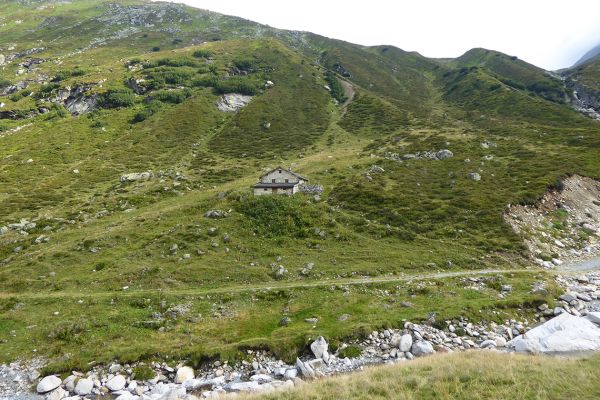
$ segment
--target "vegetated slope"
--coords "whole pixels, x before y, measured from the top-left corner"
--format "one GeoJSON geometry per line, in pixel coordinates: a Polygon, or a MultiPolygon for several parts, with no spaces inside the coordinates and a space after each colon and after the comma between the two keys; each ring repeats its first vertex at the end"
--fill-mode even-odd
{"type": "Polygon", "coordinates": [[[515,89],[529,92],[551,101],[561,103],[565,101],[566,95],[564,86],[560,80],[546,71],[520,60],[514,56],[509,56],[498,52],[480,48],[476,48],[469,51],[454,61],[455,65],[459,68],[479,67],[506,85],[515,89]]]}
{"type": "Polygon", "coordinates": [[[566,81],[567,86],[573,93],[575,106],[592,111],[592,116],[598,119],[600,114],[600,54],[587,60],[583,63],[579,64],[568,70],[561,72],[566,81]]]}
{"type": "Polygon", "coordinates": [[[589,359],[561,359],[546,357],[519,356],[486,352],[471,352],[467,354],[459,353],[422,358],[409,363],[373,368],[355,374],[322,380],[308,385],[302,385],[292,390],[259,395],[246,395],[243,399],[311,399],[320,400],[344,398],[353,400],[366,399],[429,399],[450,398],[473,399],[483,398],[490,399],[502,399],[506,398],[523,399],[536,398],[557,399],[570,398],[593,399],[600,391],[598,385],[592,378],[599,363],[599,359],[597,355],[589,359]],[[565,377],[560,381],[554,379],[555,375],[565,377]]]}
{"type": "Polygon", "coordinates": [[[365,47],[305,33],[278,30],[236,18],[178,5],[137,1],[81,2],[5,2],[0,5],[0,52],[4,57],[0,82],[0,227],[10,227],[0,237],[0,359],[11,359],[37,348],[46,355],[79,354],[58,361],[57,371],[97,360],[150,358],[159,353],[195,357],[234,353],[242,346],[266,346],[290,358],[316,333],[339,338],[369,331],[372,327],[399,324],[402,318],[420,320],[437,311],[440,321],[460,316],[498,320],[535,312],[525,305],[550,301],[555,292],[550,284],[546,295],[531,292],[532,283],[548,279],[535,273],[493,278],[515,287],[502,301],[494,285],[480,293],[471,293],[457,279],[431,279],[424,283],[343,286],[346,279],[448,270],[499,269],[523,265],[527,255],[521,241],[501,219],[507,204],[533,202],[564,174],[600,176],[598,124],[557,101],[558,92],[527,88],[537,81],[552,88],[555,80],[536,68],[496,53],[442,63],[389,46],[365,47]],[[299,195],[293,198],[251,198],[250,187],[264,170],[280,165],[289,166],[325,189],[319,196],[299,195]],[[227,94],[253,96],[249,103],[235,112],[221,112],[216,104],[227,94]],[[342,78],[357,91],[354,100],[342,108],[333,83],[342,78]],[[152,316],[186,303],[187,315],[154,320],[152,316]],[[129,182],[121,175],[152,170],[152,179],[129,182]],[[203,215],[214,208],[225,212],[226,217],[214,219],[203,215]],[[439,159],[430,155],[449,149],[454,157],[439,159]],[[402,307],[400,299],[411,298],[414,308],[402,307]],[[331,288],[305,286],[320,282],[331,282],[331,288]],[[317,329],[303,321],[317,315],[317,329]],[[286,327],[278,324],[284,316],[293,320],[286,327]],[[352,316],[342,325],[338,319],[341,313],[352,316]],[[85,342],[85,352],[73,352],[85,342]],[[502,312],[493,310],[500,300],[502,312]]]}
{"type": "Polygon", "coordinates": [[[600,44],[599,44],[584,54],[571,68],[572,69],[581,65],[594,58],[599,55],[600,55],[600,44]]]}

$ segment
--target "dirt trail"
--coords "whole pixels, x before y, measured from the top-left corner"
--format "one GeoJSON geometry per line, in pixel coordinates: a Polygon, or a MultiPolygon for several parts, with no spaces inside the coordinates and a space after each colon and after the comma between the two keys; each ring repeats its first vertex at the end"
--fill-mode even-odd
{"type": "Polygon", "coordinates": [[[539,268],[522,269],[494,269],[442,272],[428,274],[412,275],[391,276],[367,278],[337,279],[308,282],[297,282],[255,285],[256,286],[235,286],[211,288],[162,289],[149,289],[118,291],[106,291],[90,292],[89,290],[73,291],[21,293],[0,293],[0,298],[16,297],[20,299],[25,298],[46,298],[81,297],[100,297],[117,296],[122,297],[135,296],[159,292],[172,295],[196,295],[226,293],[239,293],[266,290],[273,290],[307,288],[325,287],[333,285],[358,285],[403,282],[418,280],[437,279],[456,277],[516,273],[539,273],[539,268]]]}
{"type": "Polygon", "coordinates": [[[544,268],[556,268],[557,270],[590,269],[600,268],[600,182],[591,178],[576,175],[563,179],[561,188],[548,191],[540,201],[534,206],[525,206],[519,205],[511,206],[505,214],[505,219],[523,239],[533,259],[544,268]]]}

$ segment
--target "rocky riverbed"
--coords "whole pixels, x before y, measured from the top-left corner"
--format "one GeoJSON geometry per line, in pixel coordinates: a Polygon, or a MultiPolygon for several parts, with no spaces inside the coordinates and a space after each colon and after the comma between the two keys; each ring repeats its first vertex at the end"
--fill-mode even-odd
{"type": "MultiPolygon", "coordinates": [[[[122,400],[166,400],[208,398],[235,393],[286,389],[308,380],[359,370],[369,365],[389,363],[408,362],[415,358],[437,353],[472,350],[493,351],[518,351],[534,353],[571,353],[575,351],[592,351],[600,348],[600,272],[590,272],[575,276],[557,276],[556,280],[566,291],[551,309],[546,303],[539,306],[535,321],[522,321],[508,320],[501,324],[473,323],[465,319],[451,320],[436,324],[433,314],[425,324],[406,322],[401,329],[389,329],[373,332],[365,338],[341,344],[334,349],[324,337],[317,337],[310,347],[310,353],[291,364],[278,359],[266,351],[247,350],[245,359],[236,363],[216,361],[195,369],[185,365],[185,360],[177,364],[160,362],[128,364],[114,364],[94,368],[86,372],[73,371],[65,380],[52,375],[41,378],[39,372],[43,364],[42,359],[0,366],[0,399],[82,400],[100,396],[122,400]],[[438,329],[431,325],[445,327],[438,329]]],[[[477,284],[478,278],[470,278],[470,284],[477,284]]]]}

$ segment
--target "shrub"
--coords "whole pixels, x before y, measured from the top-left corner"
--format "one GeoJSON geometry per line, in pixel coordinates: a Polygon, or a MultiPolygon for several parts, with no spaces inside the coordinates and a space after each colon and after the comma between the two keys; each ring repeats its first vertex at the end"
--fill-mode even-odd
{"type": "Polygon", "coordinates": [[[312,225],[313,217],[307,208],[308,207],[299,197],[275,196],[262,196],[248,198],[242,201],[238,208],[240,212],[251,219],[256,232],[266,237],[281,237],[285,236],[294,237],[307,237],[309,229],[312,225]]]}
{"type": "Polygon", "coordinates": [[[325,75],[325,79],[327,82],[330,89],[330,92],[333,98],[335,98],[338,102],[342,103],[347,100],[347,97],[345,96],[343,88],[336,76],[333,72],[329,71],[325,75]]]}
{"type": "Polygon", "coordinates": [[[52,82],[59,82],[68,78],[73,77],[81,76],[85,75],[85,71],[77,68],[76,69],[70,70],[64,70],[58,71],[54,77],[51,81],[52,82]]]}
{"type": "Polygon", "coordinates": [[[56,110],[56,115],[62,118],[64,118],[70,115],[70,113],[65,107],[61,105],[57,105],[56,110]]]}
{"type": "Polygon", "coordinates": [[[190,89],[185,89],[181,90],[163,90],[155,92],[152,95],[153,98],[159,101],[176,104],[182,103],[184,100],[190,97],[192,93],[190,89]]]}
{"type": "Polygon", "coordinates": [[[339,351],[339,357],[342,358],[356,358],[360,356],[362,352],[361,348],[355,345],[349,345],[339,351]]]}
{"type": "Polygon", "coordinates": [[[206,49],[199,49],[195,51],[194,50],[193,56],[197,58],[208,58],[212,56],[212,52],[206,49]]]}
{"type": "Polygon", "coordinates": [[[156,52],[160,51],[160,47],[156,46],[155,46],[153,47],[152,47],[151,51],[156,52]]]}
{"type": "Polygon", "coordinates": [[[0,89],[3,89],[7,87],[11,86],[11,82],[9,80],[5,79],[0,79],[0,89]]]}
{"type": "Polygon", "coordinates": [[[50,84],[46,84],[41,87],[38,93],[36,93],[35,98],[40,99],[41,99],[48,95],[53,91],[59,88],[60,88],[60,84],[56,83],[48,83],[50,84]]]}
{"type": "Polygon", "coordinates": [[[130,107],[135,104],[136,98],[133,92],[129,89],[114,89],[110,90],[103,95],[101,101],[102,106],[106,108],[111,108],[130,107]]]}
{"type": "Polygon", "coordinates": [[[151,101],[151,102],[147,104],[145,108],[137,113],[135,115],[132,122],[137,123],[141,122],[145,120],[154,114],[159,110],[161,106],[161,102],[159,101],[151,101]]]}
{"type": "Polygon", "coordinates": [[[139,381],[143,381],[153,379],[156,375],[155,371],[153,369],[146,365],[140,365],[132,369],[135,376],[135,379],[139,381]]]}
{"type": "Polygon", "coordinates": [[[243,58],[245,59],[237,59],[233,61],[234,66],[241,70],[246,71],[252,71],[254,66],[254,61],[255,60],[243,58]]]}
{"type": "Polygon", "coordinates": [[[212,76],[208,76],[206,77],[201,77],[193,80],[192,82],[192,86],[197,87],[213,87],[217,86],[218,81],[216,77],[212,76]]]}
{"type": "Polygon", "coordinates": [[[238,93],[248,95],[254,95],[258,93],[258,86],[254,83],[245,78],[237,77],[232,77],[232,78],[217,81],[215,86],[215,90],[218,94],[233,93],[238,93]]]}
{"type": "Polygon", "coordinates": [[[13,93],[13,94],[9,96],[9,99],[14,102],[17,102],[28,95],[28,92],[24,91],[20,91],[20,92],[13,93]]]}

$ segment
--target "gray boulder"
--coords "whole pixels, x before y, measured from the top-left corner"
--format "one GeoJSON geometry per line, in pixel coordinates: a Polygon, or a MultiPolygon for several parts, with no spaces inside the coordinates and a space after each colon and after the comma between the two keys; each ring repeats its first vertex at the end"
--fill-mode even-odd
{"type": "Polygon", "coordinates": [[[398,347],[401,352],[410,352],[413,344],[413,340],[411,335],[409,334],[405,334],[401,336],[400,341],[398,347]]]}
{"type": "Polygon", "coordinates": [[[125,388],[126,382],[126,378],[122,375],[117,375],[107,381],[106,383],[106,387],[111,391],[119,391],[125,388]]]}
{"type": "Polygon", "coordinates": [[[129,173],[125,174],[120,177],[120,181],[124,183],[129,182],[131,182],[147,180],[151,179],[153,177],[153,173],[149,171],[145,171],[147,172],[133,173],[129,173]]]}
{"type": "Polygon", "coordinates": [[[435,353],[435,351],[432,345],[429,341],[423,340],[419,340],[414,343],[413,344],[411,348],[411,353],[415,356],[422,356],[435,353]]]}
{"type": "Polygon", "coordinates": [[[194,379],[195,377],[194,371],[191,367],[187,366],[183,366],[177,370],[175,378],[175,383],[181,384],[182,383],[188,380],[194,379]]]}
{"type": "Polygon", "coordinates": [[[46,393],[51,391],[57,388],[61,385],[62,381],[59,377],[52,375],[45,377],[41,379],[36,388],[38,393],[46,393]]]}
{"type": "Polygon", "coordinates": [[[315,372],[310,365],[301,361],[298,357],[296,361],[296,366],[301,375],[305,377],[310,379],[315,377],[315,372]]]}
{"type": "Polygon", "coordinates": [[[436,157],[438,160],[442,160],[446,159],[451,158],[454,156],[453,152],[447,149],[442,149],[436,153],[436,157]]]}
{"type": "Polygon", "coordinates": [[[565,312],[556,317],[532,329],[508,342],[507,346],[514,348],[516,352],[539,353],[565,353],[587,351],[595,351],[600,350],[600,328],[588,318],[575,316],[565,312]]]}
{"type": "Polygon", "coordinates": [[[209,218],[223,218],[228,216],[229,215],[227,212],[220,210],[208,210],[204,215],[204,217],[209,218]]]}
{"type": "Polygon", "coordinates": [[[234,93],[224,94],[216,103],[218,109],[223,112],[235,112],[246,106],[252,99],[252,96],[234,93]]]}
{"type": "Polygon", "coordinates": [[[472,172],[467,175],[468,178],[475,181],[479,181],[481,180],[481,176],[480,174],[476,172],[472,172]]]}
{"type": "Polygon", "coordinates": [[[91,392],[94,386],[94,382],[90,379],[89,378],[85,378],[79,380],[76,385],[74,391],[77,395],[84,396],[89,395],[91,392]]]}
{"type": "Polygon", "coordinates": [[[310,346],[311,350],[316,358],[324,358],[324,354],[328,352],[328,344],[324,337],[323,336],[319,336],[310,346]]]}

